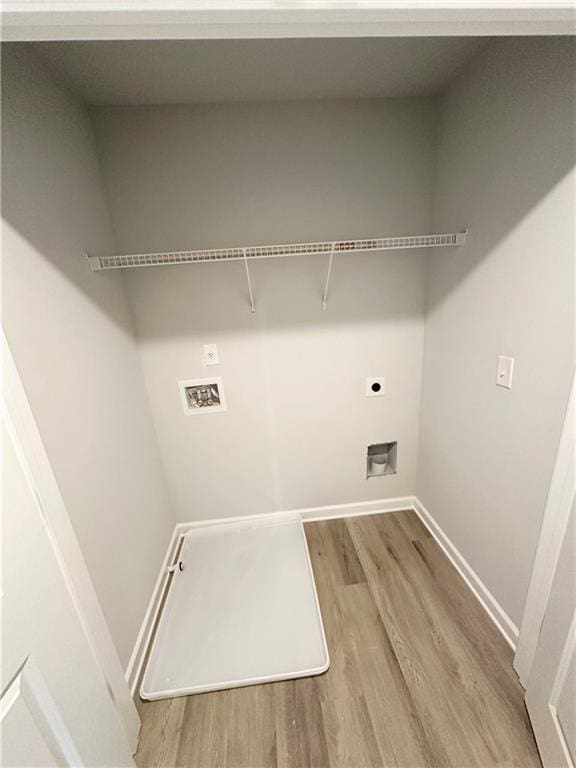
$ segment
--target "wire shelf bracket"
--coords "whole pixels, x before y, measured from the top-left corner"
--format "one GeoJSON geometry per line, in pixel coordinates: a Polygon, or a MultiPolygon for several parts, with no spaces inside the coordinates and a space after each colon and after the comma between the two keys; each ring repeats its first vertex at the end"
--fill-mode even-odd
{"type": "Polygon", "coordinates": [[[201,250],[101,256],[86,255],[90,270],[94,272],[105,270],[230,261],[243,261],[248,285],[251,311],[255,313],[255,305],[248,260],[325,254],[329,255],[328,270],[322,300],[322,308],[326,309],[329,289],[335,255],[341,253],[361,253],[378,251],[461,246],[465,244],[468,230],[455,233],[432,234],[395,237],[331,241],[308,243],[201,250]]]}
{"type": "Polygon", "coordinates": [[[256,310],[255,307],[253,292],[250,274],[247,257],[246,249],[242,249],[244,250],[244,263],[247,282],[249,294],[251,309],[251,313],[254,314],[256,310]]]}
{"type": "Polygon", "coordinates": [[[335,242],[330,253],[330,254],[326,279],[324,291],[322,301],[322,306],[323,310],[327,310],[327,304],[328,294],[329,288],[333,265],[334,256],[335,248],[335,242]]]}

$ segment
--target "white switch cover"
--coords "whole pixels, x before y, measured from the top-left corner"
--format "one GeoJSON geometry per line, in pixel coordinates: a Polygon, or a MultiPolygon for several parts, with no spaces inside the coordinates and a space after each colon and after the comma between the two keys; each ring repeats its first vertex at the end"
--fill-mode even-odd
{"type": "Polygon", "coordinates": [[[219,365],[219,358],[217,346],[216,344],[204,344],[203,347],[203,351],[204,365],[207,367],[217,365],[219,365]]]}
{"type": "Polygon", "coordinates": [[[498,362],[496,380],[496,385],[510,389],[512,388],[512,382],[514,363],[514,358],[505,356],[498,356],[498,362]]]}
{"type": "Polygon", "coordinates": [[[385,377],[372,377],[366,379],[366,385],[365,394],[370,397],[381,396],[385,396],[385,377]]]}

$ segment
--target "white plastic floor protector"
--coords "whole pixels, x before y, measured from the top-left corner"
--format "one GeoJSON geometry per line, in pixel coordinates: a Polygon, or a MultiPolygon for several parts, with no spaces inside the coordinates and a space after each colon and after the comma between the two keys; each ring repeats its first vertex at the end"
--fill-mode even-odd
{"type": "Polygon", "coordinates": [[[292,515],[279,520],[217,524],[190,530],[185,536],[179,557],[183,570],[176,569],[156,634],[141,689],[141,696],[146,699],[158,699],[318,674],[328,670],[329,658],[303,525],[299,517],[292,515]]]}

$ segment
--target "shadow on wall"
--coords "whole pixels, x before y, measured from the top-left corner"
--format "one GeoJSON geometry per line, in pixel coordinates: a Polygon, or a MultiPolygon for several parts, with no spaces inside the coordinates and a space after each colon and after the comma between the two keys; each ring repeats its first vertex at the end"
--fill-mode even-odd
{"type": "MultiPolygon", "coordinates": [[[[95,280],[87,265],[85,260],[78,249],[52,248],[46,245],[42,232],[38,230],[38,244],[29,238],[30,232],[24,223],[21,227],[13,226],[13,221],[19,216],[12,216],[6,203],[3,207],[2,226],[3,230],[2,247],[4,255],[3,276],[3,322],[8,322],[12,304],[16,300],[14,279],[21,280],[24,273],[19,270],[18,278],[11,268],[10,259],[21,260],[24,256],[27,260],[26,272],[31,273],[38,270],[38,275],[49,265],[57,270],[59,276],[83,296],[101,314],[102,318],[112,323],[130,339],[134,340],[134,328],[132,318],[127,308],[125,296],[125,288],[122,275],[116,274],[102,275],[100,281],[95,280]]],[[[24,278],[18,288],[25,291],[27,280],[24,278]]],[[[50,296],[51,289],[47,288],[46,299],[50,296]]],[[[3,198],[8,196],[3,191],[3,198]]],[[[58,300],[54,293],[53,300],[58,300]]]]}
{"type": "MultiPolygon", "coordinates": [[[[320,308],[329,257],[250,262],[257,303],[256,319],[250,315],[243,263],[177,267],[94,274],[88,270],[84,253],[114,253],[116,248],[91,125],[85,107],[52,80],[46,70],[28,48],[8,43],[2,51],[3,119],[3,217],[22,239],[20,250],[30,262],[25,270],[52,267],[127,333],[132,334],[132,323],[123,301],[124,279],[136,286],[145,286],[151,316],[161,317],[156,308],[168,301],[158,328],[147,330],[146,315],[138,331],[144,335],[179,335],[192,323],[196,329],[253,328],[265,317],[268,324],[326,324],[423,315],[423,251],[336,256],[327,313],[320,308]]],[[[352,206],[351,219],[368,220],[374,228],[380,216],[389,216],[403,205],[397,200],[384,211],[375,194],[352,204],[353,188],[368,171],[362,164],[353,181],[339,191],[339,203],[352,206]],[[371,211],[360,213],[368,202],[371,211]]],[[[409,212],[405,218],[415,217],[416,233],[428,227],[417,222],[426,218],[430,159],[427,144],[420,149],[422,157],[418,172],[427,186],[423,189],[412,180],[408,188],[419,195],[418,212],[409,212]]],[[[402,134],[403,120],[412,120],[410,108],[393,119],[395,133],[402,134]]],[[[422,100],[421,116],[428,122],[434,107],[429,100],[422,100]]],[[[279,220],[285,219],[283,189],[276,203],[279,220]]],[[[383,174],[371,168],[371,185],[383,174]]],[[[297,195],[302,206],[302,185],[289,193],[297,195]]],[[[354,141],[349,162],[356,162],[354,141]]],[[[317,136],[309,149],[316,151],[317,136]]],[[[367,232],[359,223],[359,235],[367,232]]],[[[291,149],[298,152],[298,140],[291,149]]],[[[190,212],[184,211],[186,223],[190,212]]]]}
{"type": "Polygon", "coordinates": [[[424,306],[424,254],[419,252],[358,255],[339,254],[334,260],[326,310],[321,309],[328,264],[328,256],[300,257],[250,261],[250,271],[257,313],[251,314],[248,290],[243,263],[204,264],[135,270],[128,275],[128,285],[137,319],[138,337],[145,339],[187,337],[192,333],[247,333],[263,327],[270,329],[326,328],[357,323],[374,323],[422,321],[424,306]]]}
{"type": "MultiPolygon", "coordinates": [[[[576,39],[550,37],[496,40],[487,51],[480,52],[440,100],[439,140],[434,200],[434,230],[470,228],[470,235],[466,247],[450,253],[444,250],[438,260],[444,267],[440,279],[433,281],[428,298],[430,310],[439,305],[464,281],[539,207],[576,165],[576,39]]],[[[527,250],[541,248],[542,268],[551,268],[555,259],[554,241],[549,239],[544,244],[527,240],[521,246],[527,250]]],[[[524,255],[518,253],[516,266],[521,267],[524,255]]],[[[431,270],[435,268],[434,252],[430,260],[431,270]]],[[[574,247],[574,243],[564,243],[564,247],[574,247]]]]}
{"type": "MultiPolygon", "coordinates": [[[[440,143],[437,168],[435,215],[435,231],[471,229],[469,245],[442,253],[452,266],[441,286],[436,286],[429,297],[430,307],[438,304],[463,281],[574,166],[573,88],[574,40],[569,38],[515,40],[516,56],[509,57],[510,42],[497,41],[481,51],[440,101],[440,143]],[[539,82],[539,100],[527,100],[525,69],[530,66],[534,46],[548,47],[547,65],[533,73],[539,82]],[[565,89],[565,115],[549,108],[546,99],[557,99],[559,87],[565,89]],[[469,134],[451,142],[452,123],[467,121],[469,134]],[[482,98],[465,97],[471,83],[485,77],[482,98]],[[459,191],[441,198],[439,191],[450,186],[459,191]],[[505,67],[507,78],[498,77],[505,67]]],[[[123,290],[124,275],[116,273],[89,273],[83,252],[107,253],[115,250],[91,129],[84,107],[50,81],[43,67],[15,45],[3,45],[3,216],[16,231],[118,325],[131,333],[131,322],[119,297],[123,290]],[[36,119],[30,120],[31,103],[36,119]]],[[[204,265],[133,271],[127,279],[139,292],[144,288],[149,300],[162,303],[165,285],[169,285],[172,300],[158,328],[140,322],[142,335],[168,335],[184,333],[182,322],[194,322],[199,330],[230,326],[231,319],[241,328],[251,328],[265,316],[267,324],[327,324],[409,316],[417,310],[422,285],[408,286],[427,257],[433,266],[438,254],[403,252],[337,257],[326,313],[319,308],[327,267],[327,257],[251,263],[257,306],[256,319],[250,316],[243,264],[204,265]]]]}
{"type": "MultiPolygon", "coordinates": [[[[53,267],[65,281],[73,285],[114,323],[129,335],[133,334],[131,319],[125,302],[122,276],[115,274],[91,275],[84,256],[86,252],[108,252],[114,249],[113,234],[105,200],[91,127],[85,108],[51,80],[40,62],[15,44],[2,44],[2,217],[12,231],[5,234],[5,312],[10,313],[10,302],[22,289],[22,297],[29,296],[24,275],[34,280],[43,274],[50,282],[49,267],[53,267]],[[18,260],[18,265],[11,266],[11,259],[18,260]]],[[[45,290],[56,290],[52,282],[45,290]]]]}

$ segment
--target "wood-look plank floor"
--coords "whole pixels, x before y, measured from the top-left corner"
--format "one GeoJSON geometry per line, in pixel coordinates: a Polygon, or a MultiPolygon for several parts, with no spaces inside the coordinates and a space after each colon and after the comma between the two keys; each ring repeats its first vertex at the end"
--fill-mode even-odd
{"type": "Polygon", "coordinates": [[[331,668],[322,676],[154,702],[141,702],[142,731],[136,762],[140,768],[184,766],[194,768],[368,768],[373,766],[483,768],[528,768],[541,766],[523,701],[523,691],[512,668],[512,652],[413,511],[306,524],[306,530],[331,658],[331,668]]]}

